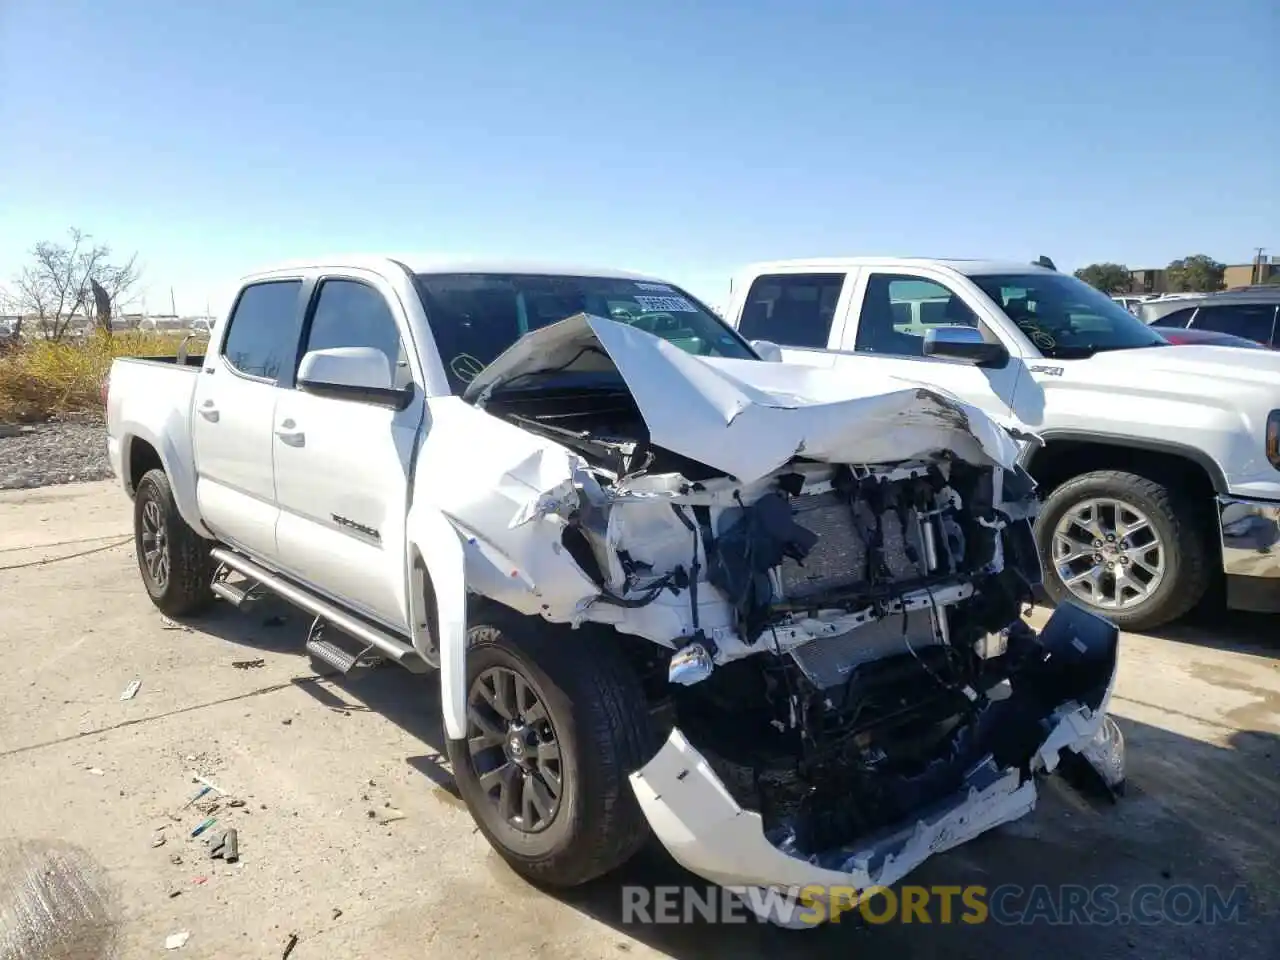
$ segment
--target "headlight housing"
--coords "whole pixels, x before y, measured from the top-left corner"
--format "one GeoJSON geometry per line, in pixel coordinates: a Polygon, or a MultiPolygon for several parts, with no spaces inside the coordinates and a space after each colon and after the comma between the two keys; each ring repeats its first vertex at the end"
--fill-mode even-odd
{"type": "Polygon", "coordinates": [[[1266,428],[1265,446],[1268,459],[1273,466],[1280,470],[1280,410],[1273,410],[1268,417],[1266,428]]]}

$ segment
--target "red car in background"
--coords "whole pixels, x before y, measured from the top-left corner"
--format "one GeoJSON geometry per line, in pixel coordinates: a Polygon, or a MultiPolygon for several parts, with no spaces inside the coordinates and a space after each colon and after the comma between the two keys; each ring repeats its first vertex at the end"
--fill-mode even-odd
{"type": "Polygon", "coordinates": [[[1280,285],[1266,285],[1222,292],[1173,297],[1148,301],[1138,305],[1136,315],[1172,343],[1255,347],[1280,349],[1280,325],[1277,318],[1280,311],[1280,285]]]}
{"type": "Polygon", "coordinates": [[[1257,349],[1266,349],[1261,343],[1235,335],[1197,328],[1170,328],[1159,325],[1152,325],[1152,330],[1158,333],[1171,344],[1180,345],[1187,344],[1229,346],[1257,349]]]}

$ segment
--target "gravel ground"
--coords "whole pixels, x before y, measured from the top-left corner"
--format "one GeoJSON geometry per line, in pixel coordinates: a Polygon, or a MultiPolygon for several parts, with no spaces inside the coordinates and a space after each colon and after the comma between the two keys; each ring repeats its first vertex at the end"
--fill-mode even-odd
{"type": "Polygon", "coordinates": [[[30,427],[25,427],[15,436],[0,436],[0,489],[22,489],[74,482],[107,479],[111,476],[107,452],[105,423],[100,415],[69,415],[30,427]]]}

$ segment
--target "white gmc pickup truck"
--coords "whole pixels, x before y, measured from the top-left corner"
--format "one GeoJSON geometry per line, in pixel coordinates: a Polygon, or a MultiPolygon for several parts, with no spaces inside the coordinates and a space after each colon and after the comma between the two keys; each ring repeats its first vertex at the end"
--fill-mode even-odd
{"type": "Polygon", "coordinates": [[[387,658],[419,673],[438,671],[449,758],[460,792],[488,841],[522,874],[545,885],[577,885],[618,867],[653,833],[687,869],[738,892],[759,915],[791,926],[828,918],[834,897],[896,881],[927,858],[1033,809],[1037,778],[1061,768],[1117,792],[1124,784],[1123,741],[1106,712],[1115,676],[1118,629],[1075,604],[1062,606],[1038,635],[1019,616],[1040,575],[1031,530],[1038,502],[1010,431],[956,397],[868,370],[857,382],[811,367],[768,362],[693,297],[655,277],[515,265],[356,258],[288,265],[247,277],[200,360],[119,359],[112,367],[107,394],[110,461],[133,503],[139,573],[154,604],[172,617],[196,614],[217,596],[239,607],[268,591],[315,615],[306,650],[343,674],[387,658]]]}
{"type": "Polygon", "coordinates": [[[1211,346],[1173,346],[1115,302],[1077,279],[1041,265],[938,259],[842,258],[780,261],[748,266],[734,276],[727,320],[747,339],[790,362],[816,365],[853,380],[875,373],[910,378],[945,390],[996,417],[1011,418],[1044,441],[1025,445],[1023,461],[1045,500],[1036,526],[1046,591],[1056,603],[1071,598],[1126,629],[1160,626],[1187,613],[1217,583],[1231,608],[1280,613],[1280,353],[1211,346]]]}

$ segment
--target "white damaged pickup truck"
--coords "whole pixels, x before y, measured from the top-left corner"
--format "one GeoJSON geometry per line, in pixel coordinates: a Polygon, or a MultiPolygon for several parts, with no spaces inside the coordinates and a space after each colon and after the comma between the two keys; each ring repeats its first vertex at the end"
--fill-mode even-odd
{"type": "MultiPolygon", "coordinates": [[[[217,596],[239,607],[270,591],[315,616],[306,650],[353,677],[375,658],[438,675],[447,749],[459,790],[486,838],[520,874],[554,887],[580,884],[622,865],[652,832],[688,870],[746,895],[763,889],[822,903],[824,890],[892,885],[927,858],[1033,809],[1037,779],[1062,765],[1118,793],[1124,784],[1123,739],[1106,713],[1116,670],[1118,631],[1106,620],[1066,604],[1038,635],[1020,616],[1041,575],[1031,528],[1038,501],[1011,431],[952,395],[870,371],[856,381],[816,368],[768,362],[693,297],[655,277],[528,266],[351,258],[288,265],[248,277],[201,360],[116,360],[107,391],[112,466],[133,500],[140,575],[155,605],[172,616],[194,615],[217,596]]],[[[783,899],[747,903],[778,923],[783,899]]]]}

